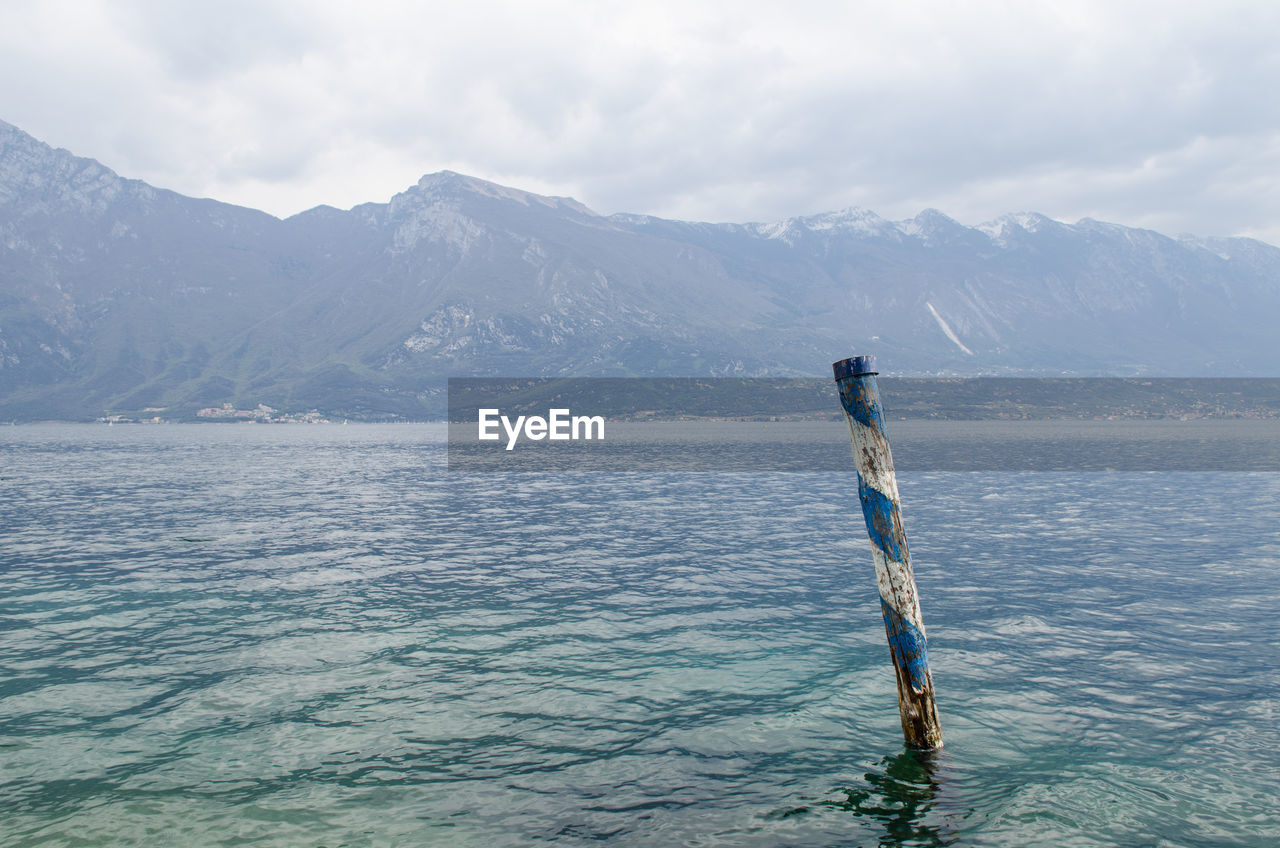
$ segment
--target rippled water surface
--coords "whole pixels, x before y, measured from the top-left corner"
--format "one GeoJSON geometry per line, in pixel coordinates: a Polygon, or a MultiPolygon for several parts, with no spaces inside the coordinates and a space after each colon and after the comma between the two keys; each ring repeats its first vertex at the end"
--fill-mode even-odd
{"type": "Polygon", "coordinates": [[[904,516],[922,596],[947,748],[928,761],[904,751],[870,557],[852,474],[736,474],[458,475],[444,472],[444,429],[425,426],[102,426],[3,427],[0,440],[0,845],[354,845],[505,846],[602,843],[625,846],[1048,845],[1276,845],[1280,839],[1280,473],[922,473],[901,475],[904,516]]]}

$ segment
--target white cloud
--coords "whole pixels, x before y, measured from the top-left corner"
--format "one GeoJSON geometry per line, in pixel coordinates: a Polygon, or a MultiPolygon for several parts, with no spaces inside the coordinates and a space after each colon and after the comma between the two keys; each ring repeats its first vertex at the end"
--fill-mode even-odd
{"type": "Polygon", "coordinates": [[[1085,215],[1174,232],[1250,234],[1280,243],[1280,103],[1271,95],[1280,80],[1280,7],[1270,3],[825,3],[488,3],[480,4],[239,2],[235,3],[87,2],[4,4],[0,70],[13,83],[0,90],[0,117],[40,138],[164,187],[289,214],[322,202],[342,207],[390,197],[426,172],[447,168],[537,191],[573,195],[603,212],[632,211],[711,220],[766,220],[854,205],[902,218],[930,205],[969,223],[1028,208],[1069,220],[1085,215]]]}

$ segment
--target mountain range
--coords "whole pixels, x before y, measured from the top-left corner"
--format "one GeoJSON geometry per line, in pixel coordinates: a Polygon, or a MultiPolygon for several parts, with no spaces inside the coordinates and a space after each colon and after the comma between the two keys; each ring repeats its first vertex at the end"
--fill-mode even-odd
{"type": "Polygon", "coordinates": [[[898,375],[1275,376],[1280,342],[1280,249],[1251,239],[1177,237],[1085,219],[1071,225],[1026,212],[969,228],[933,209],[899,222],[857,208],[763,224],[692,223],[631,214],[600,215],[573,199],[541,196],[447,171],[431,174],[385,203],[368,203],[343,211],[325,205],[287,218],[156,188],[44,143],[0,121],[0,420],[91,419],[114,414],[190,418],[201,408],[265,406],[365,419],[439,416],[447,376],[828,376],[831,362],[855,353],[876,353],[884,372],[898,375]]]}

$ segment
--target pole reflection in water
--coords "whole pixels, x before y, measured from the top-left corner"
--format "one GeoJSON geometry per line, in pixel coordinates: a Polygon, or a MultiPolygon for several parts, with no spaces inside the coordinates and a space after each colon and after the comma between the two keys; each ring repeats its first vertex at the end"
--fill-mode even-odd
{"type": "Polygon", "coordinates": [[[878,844],[882,846],[949,846],[957,843],[959,829],[952,820],[957,811],[947,792],[950,783],[945,752],[905,749],[896,755],[883,757],[873,770],[866,773],[862,785],[838,787],[834,793],[844,796],[821,802],[825,806],[850,812],[859,817],[877,821],[884,829],[878,844]]]}

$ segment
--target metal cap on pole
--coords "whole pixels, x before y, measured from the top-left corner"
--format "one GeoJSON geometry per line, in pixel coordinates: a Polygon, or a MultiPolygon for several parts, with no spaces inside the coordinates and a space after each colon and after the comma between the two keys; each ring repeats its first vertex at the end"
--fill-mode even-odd
{"type": "Polygon", "coordinates": [[[870,539],[885,628],[896,673],[901,724],[907,745],[920,749],[933,749],[943,746],[927,652],[925,630],[905,536],[900,517],[900,502],[892,456],[887,439],[875,376],[877,372],[874,356],[862,355],[835,362],[833,368],[851,438],[866,529],[870,539]]]}
{"type": "Polygon", "coordinates": [[[845,377],[854,377],[868,374],[873,375],[878,374],[875,355],[859,355],[832,364],[837,382],[845,377]]]}

